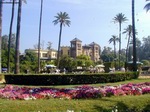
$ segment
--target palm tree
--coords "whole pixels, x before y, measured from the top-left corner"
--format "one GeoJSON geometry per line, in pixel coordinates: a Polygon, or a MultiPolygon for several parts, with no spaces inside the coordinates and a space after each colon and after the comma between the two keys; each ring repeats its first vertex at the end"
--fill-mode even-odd
{"type": "Polygon", "coordinates": [[[0,74],[1,72],[1,47],[2,35],[2,5],[3,7],[2,2],[4,0],[0,0],[0,74]]]}
{"type": "MultiPolygon", "coordinates": [[[[126,63],[128,61],[128,57],[127,59],[128,55],[128,52],[129,48],[130,40],[133,36],[132,29],[132,25],[128,25],[126,29],[125,27],[123,34],[126,34],[128,40],[127,44],[126,53],[126,63]]],[[[135,29],[135,35],[137,35],[137,31],[135,29]]]]}
{"type": "Polygon", "coordinates": [[[12,33],[12,29],[14,16],[14,12],[15,0],[13,0],[12,5],[12,12],[10,26],[9,34],[8,47],[8,64],[7,62],[8,74],[10,71],[10,49],[11,43],[12,33]]]}
{"type": "Polygon", "coordinates": [[[18,9],[17,22],[17,27],[16,38],[16,42],[15,55],[15,69],[14,73],[17,74],[20,72],[19,66],[19,62],[20,58],[19,59],[20,54],[19,50],[20,44],[20,34],[21,20],[22,6],[22,1],[24,1],[26,4],[26,0],[20,0],[19,0],[18,5],[18,9]]]}
{"type": "Polygon", "coordinates": [[[128,51],[129,47],[130,39],[132,36],[132,25],[128,25],[126,29],[125,28],[123,34],[126,34],[128,40],[126,50],[126,64],[128,61],[128,51]]]}
{"type": "Polygon", "coordinates": [[[58,48],[57,61],[57,66],[59,69],[59,64],[60,50],[61,39],[62,29],[62,25],[66,26],[64,25],[70,26],[71,22],[69,19],[70,19],[69,15],[65,12],[61,12],[56,14],[58,15],[54,17],[57,19],[53,21],[54,25],[58,24],[59,23],[60,23],[60,27],[59,38],[58,48]]]}
{"type": "Polygon", "coordinates": [[[137,67],[136,60],[137,62],[136,48],[136,42],[135,29],[135,19],[134,6],[134,0],[132,0],[132,29],[133,35],[132,33],[133,37],[133,71],[137,71],[137,67]]]}
{"type": "MultiPolygon", "coordinates": [[[[114,55],[115,63],[116,61],[116,42],[119,42],[119,38],[117,36],[113,35],[112,34],[112,38],[109,39],[109,43],[112,43],[113,41],[114,49],[114,55]]],[[[116,67],[116,63],[115,64],[115,69],[116,67]]]]}
{"type": "Polygon", "coordinates": [[[22,0],[19,0],[18,6],[18,10],[17,21],[17,27],[16,38],[16,42],[15,55],[15,69],[14,73],[17,74],[20,72],[19,65],[19,61],[20,57],[19,59],[20,52],[19,54],[20,40],[20,31],[21,23],[20,25],[21,21],[21,17],[22,5],[22,0]]]}
{"type": "Polygon", "coordinates": [[[38,46],[38,73],[40,73],[40,49],[41,41],[40,43],[41,39],[41,31],[42,19],[43,5],[43,0],[41,0],[41,6],[40,15],[39,28],[39,33],[38,46]]]}
{"type": "Polygon", "coordinates": [[[116,15],[113,19],[113,20],[115,23],[119,23],[119,68],[120,66],[120,62],[121,48],[121,35],[122,23],[126,21],[127,21],[127,19],[124,14],[120,13],[116,15]]]}
{"type": "MultiPolygon", "coordinates": [[[[148,12],[150,9],[150,2],[148,3],[144,6],[144,9],[148,12]]],[[[146,0],[146,1],[150,1],[150,0],[146,0]]]]}

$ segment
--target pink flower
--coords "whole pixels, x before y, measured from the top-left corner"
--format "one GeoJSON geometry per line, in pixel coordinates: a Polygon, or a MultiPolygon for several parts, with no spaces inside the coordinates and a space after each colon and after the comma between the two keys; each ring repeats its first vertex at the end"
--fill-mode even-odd
{"type": "Polygon", "coordinates": [[[137,95],[146,94],[150,94],[150,84],[149,82],[145,82],[145,83],[134,84],[130,83],[122,85],[114,86],[105,86],[95,87],[87,85],[79,86],[78,86],[74,88],[64,88],[60,89],[54,88],[37,88],[21,87],[9,85],[7,85],[3,88],[0,88],[0,98],[4,98],[14,100],[18,99],[23,100],[31,100],[52,98],[69,99],[82,99],[95,98],[99,98],[107,96],[114,96],[131,95],[137,95]]]}

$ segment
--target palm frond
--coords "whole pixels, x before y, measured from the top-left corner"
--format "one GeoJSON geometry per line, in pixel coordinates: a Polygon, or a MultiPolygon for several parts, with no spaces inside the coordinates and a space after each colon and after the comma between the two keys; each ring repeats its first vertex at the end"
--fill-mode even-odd
{"type": "Polygon", "coordinates": [[[120,13],[116,15],[113,19],[114,23],[120,23],[124,22],[128,20],[125,16],[124,14],[120,13]]]}
{"type": "Polygon", "coordinates": [[[53,21],[54,25],[58,24],[60,22],[57,20],[55,20],[53,21]]]}
{"type": "Polygon", "coordinates": [[[71,23],[69,19],[70,19],[69,15],[65,12],[61,12],[57,13],[57,16],[53,16],[57,19],[53,21],[54,25],[59,24],[57,23],[62,23],[65,27],[65,25],[70,26],[71,23]]]}
{"type": "Polygon", "coordinates": [[[113,42],[113,44],[116,44],[114,43],[119,42],[119,38],[115,35],[112,35],[112,38],[109,39],[109,44],[113,42]]]}
{"type": "Polygon", "coordinates": [[[149,3],[145,5],[144,8],[146,11],[147,13],[150,9],[150,3],[149,3]]]}

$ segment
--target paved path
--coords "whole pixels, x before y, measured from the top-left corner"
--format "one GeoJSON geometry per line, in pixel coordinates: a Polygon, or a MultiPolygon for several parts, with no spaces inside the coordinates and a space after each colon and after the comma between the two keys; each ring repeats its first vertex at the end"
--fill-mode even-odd
{"type": "Polygon", "coordinates": [[[0,79],[0,84],[5,83],[5,80],[3,78],[1,81],[0,79]]]}
{"type": "Polygon", "coordinates": [[[150,74],[142,74],[142,72],[139,76],[139,78],[150,78],[150,74]]]}

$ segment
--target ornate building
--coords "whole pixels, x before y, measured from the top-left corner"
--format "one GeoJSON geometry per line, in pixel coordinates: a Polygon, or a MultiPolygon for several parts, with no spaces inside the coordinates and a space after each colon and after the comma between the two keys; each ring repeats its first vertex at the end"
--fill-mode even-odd
{"type": "Polygon", "coordinates": [[[80,55],[82,54],[82,41],[76,38],[74,38],[71,42],[70,40],[71,45],[70,50],[70,56],[74,58],[75,58],[80,55]]]}
{"type": "MultiPolygon", "coordinates": [[[[62,46],[61,49],[61,56],[63,55],[67,55],[72,57],[75,58],[78,56],[83,55],[81,54],[89,56],[91,59],[92,60],[95,62],[99,61],[100,59],[100,46],[94,42],[93,42],[90,44],[89,44],[82,46],[82,41],[77,38],[74,38],[74,39],[70,41],[70,44],[72,45],[68,46],[62,46]]],[[[53,60],[57,59],[57,50],[52,49],[50,50],[40,50],[40,59],[43,60],[53,60]]],[[[26,48],[25,53],[28,52],[35,52],[38,56],[38,49],[27,49],[26,48]]]]}
{"type": "Polygon", "coordinates": [[[80,55],[83,54],[91,57],[91,61],[92,59],[95,63],[96,62],[100,60],[100,46],[94,42],[93,42],[90,44],[82,46],[82,41],[77,38],[75,38],[71,41],[70,42],[71,46],[69,47],[70,46],[66,47],[68,46],[64,47],[61,47],[61,55],[68,55],[74,58],[75,58],[80,55]]]}

